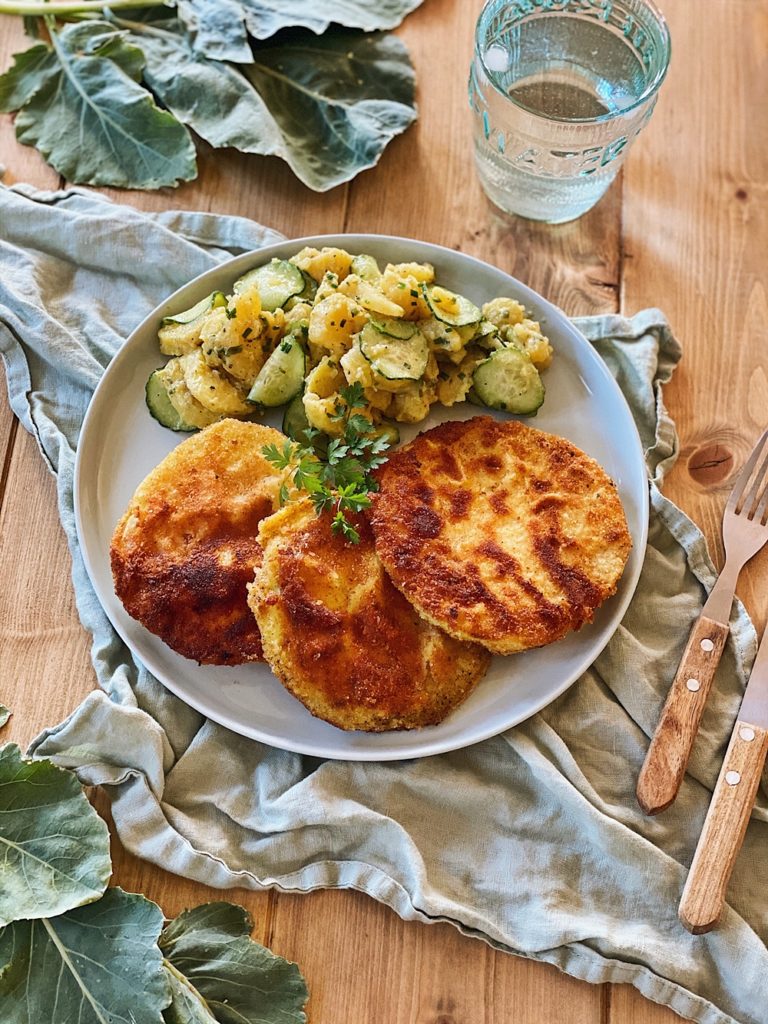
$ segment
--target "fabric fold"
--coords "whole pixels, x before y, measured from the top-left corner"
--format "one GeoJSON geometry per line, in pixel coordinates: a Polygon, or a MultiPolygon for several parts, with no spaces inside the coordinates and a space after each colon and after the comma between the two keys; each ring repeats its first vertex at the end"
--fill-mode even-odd
{"type": "Polygon", "coordinates": [[[754,629],[738,601],[733,610],[731,633],[683,787],[674,807],[657,818],[645,818],[633,797],[637,775],[691,623],[716,576],[701,531],[659,490],[679,448],[661,393],[682,353],[661,311],[645,310],[633,317],[591,317],[574,321],[609,366],[628,400],[646,451],[651,497],[649,543],[636,595],[612,640],[580,680],[541,713],[502,735],[460,751],[411,761],[350,763],[304,757],[237,736],[185,706],[134,660],[99,606],[80,557],[72,507],[73,465],[79,429],[91,392],[121,340],[163,297],[194,276],[232,255],[268,244],[280,236],[245,219],[198,213],[145,214],[76,189],[52,194],[18,186],[0,189],[0,339],[12,407],[57,476],[59,510],[71,551],[78,612],[93,638],[92,655],[99,686],[66,721],[46,730],[32,744],[31,753],[75,770],[84,783],[108,787],[116,830],[128,850],[163,867],[213,886],[276,887],[294,892],[342,886],[366,892],[408,920],[445,921],[500,948],[551,964],[587,982],[630,982],[645,996],[703,1024],[764,1024],[768,993],[768,804],[762,791],[729,887],[729,906],[719,929],[694,938],[676,921],[677,904],[755,648],[754,629]]]}

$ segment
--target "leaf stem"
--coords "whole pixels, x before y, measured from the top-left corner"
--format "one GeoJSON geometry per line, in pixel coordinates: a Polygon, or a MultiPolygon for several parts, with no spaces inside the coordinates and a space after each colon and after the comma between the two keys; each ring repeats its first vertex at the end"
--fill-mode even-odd
{"type": "Polygon", "coordinates": [[[69,2],[65,0],[51,0],[51,2],[41,2],[41,0],[29,0],[29,2],[6,2],[0,0],[0,14],[34,16],[65,16],[71,14],[98,11],[109,9],[151,7],[166,5],[166,0],[113,0],[106,4],[101,0],[73,0],[69,2]]]}

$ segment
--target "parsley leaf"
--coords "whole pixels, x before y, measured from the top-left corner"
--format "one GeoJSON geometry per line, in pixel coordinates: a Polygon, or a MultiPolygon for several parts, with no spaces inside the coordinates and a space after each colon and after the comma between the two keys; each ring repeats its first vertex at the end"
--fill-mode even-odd
{"type": "MultiPolygon", "coordinates": [[[[310,499],[317,515],[332,513],[331,529],[351,543],[359,543],[359,533],[346,517],[346,512],[357,513],[371,506],[370,494],[378,490],[378,484],[370,473],[387,460],[386,454],[391,442],[385,437],[373,433],[374,427],[366,416],[354,410],[368,408],[362,385],[356,383],[341,389],[336,419],[345,420],[343,435],[329,440],[324,462],[313,448],[287,440],[281,449],[273,443],[263,447],[262,454],[276,469],[287,471],[279,492],[281,506],[305,493],[310,499]]],[[[304,432],[309,441],[321,432],[311,427],[304,432]]]]}

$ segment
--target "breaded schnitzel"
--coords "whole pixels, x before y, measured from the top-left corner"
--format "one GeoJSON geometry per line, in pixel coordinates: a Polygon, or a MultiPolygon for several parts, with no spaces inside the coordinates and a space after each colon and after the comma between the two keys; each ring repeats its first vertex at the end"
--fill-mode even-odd
{"type": "Polygon", "coordinates": [[[247,586],[262,555],[256,536],[261,520],[276,510],[280,476],[261,454],[263,445],[285,441],[277,430],[251,423],[226,418],[183,441],[141,483],[116,528],[111,545],[111,563],[116,592],[129,614],[179,653],[200,663],[230,665],[262,659],[261,636],[247,604],[247,586]]]}
{"type": "Polygon", "coordinates": [[[465,699],[486,670],[490,657],[480,646],[459,642],[421,619],[391,583],[375,553],[372,531],[364,514],[352,517],[361,539],[355,546],[332,532],[330,515],[316,516],[311,500],[305,498],[289,505],[262,523],[259,534],[264,556],[249,592],[249,603],[259,624],[266,661],[285,686],[316,716],[346,730],[383,731],[436,724],[465,699]]]}
{"type": "Polygon", "coordinates": [[[596,462],[570,442],[511,420],[499,421],[483,415],[464,422],[446,422],[422,434],[396,452],[375,474],[380,486],[371,514],[377,552],[393,581],[424,618],[462,640],[476,641],[495,653],[505,654],[547,644],[592,620],[596,608],[616,590],[632,543],[615,485],[596,462]]]}

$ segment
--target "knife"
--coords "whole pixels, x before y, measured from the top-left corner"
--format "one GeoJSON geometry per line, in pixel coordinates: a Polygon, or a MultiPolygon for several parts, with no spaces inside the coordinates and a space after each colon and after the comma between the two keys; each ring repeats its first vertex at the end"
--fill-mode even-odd
{"type": "Polygon", "coordinates": [[[679,906],[679,917],[684,926],[695,934],[707,932],[716,925],[722,913],[727,885],[745,834],[768,750],[768,627],[762,638],[694,856],[679,906]]]}
{"type": "Polygon", "coordinates": [[[726,553],[725,564],[691,632],[681,661],[669,691],[639,776],[636,791],[639,804],[647,814],[655,814],[666,809],[674,801],[683,779],[702,715],[729,631],[729,620],[737,579],[742,568],[768,541],[768,523],[762,522],[768,514],[768,436],[767,429],[759,438],[733,486],[724,511],[722,529],[726,553]]]}

